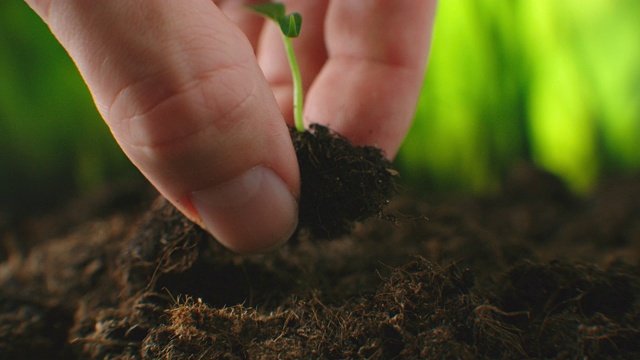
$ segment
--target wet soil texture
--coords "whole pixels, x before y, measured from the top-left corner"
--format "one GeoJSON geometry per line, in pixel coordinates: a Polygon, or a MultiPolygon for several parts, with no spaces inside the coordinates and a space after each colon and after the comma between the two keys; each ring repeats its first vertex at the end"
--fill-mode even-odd
{"type": "MultiPolygon", "coordinates": [[[[640,359],[640,177],[606,181],[587,198],[574,198],[555,177],[526,166],[517,169],[500,194],[485,199],[402,193],[383,211],[389,215],[366,220],[356,215],[336,233],[324,231],[325,226],[299,231],[293,241],[273,253],[245,256],[230,253],[161,198],[147,202],[136,192],[129,193],[130,202],[108,198],[93,203],[75,218],[64,211],[23,223],[28,230],[3,229],[0,246],[0,359],[414,359],[437,358],[466,359],[539,359],[543,358],[640,359]]],[[[382,208],[375,204],[373,215],[382,214],[382,208]]]]}
{"type": "Polygon", "coordinates": [[[332,239],[349,233],[357,222],[375,216],[393,221],[393,217],[382,212],[397,189],[396,180],[399,174],[391,168],[391,164],[377,147],[369,146],[353,146],[349,140],[321,125],[312,124],[309,131],[299,133],[292,129],[292,137],[298,160],[301,177],[301,186],[299,220],[299,231],[309,231],[316,239],[332,239]]]}

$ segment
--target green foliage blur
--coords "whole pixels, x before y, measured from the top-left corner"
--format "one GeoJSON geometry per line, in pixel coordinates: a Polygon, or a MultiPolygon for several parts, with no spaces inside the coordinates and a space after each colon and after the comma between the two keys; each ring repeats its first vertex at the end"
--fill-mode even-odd
{"type": "Polygon", "coordinates": [[[445,0],[440,2],[430,62],[414,125],[399,156],[400,171],[412,181],[439,189],[494,191],[500,180],[514,164],[525,158],[562,177],[575,192],[587,192],[601,176],[640,170],[640,20],[640,0],[445,0]]]}
{"type": "Polygon", "coordinates": [[[97,111],[88,90],[74,64],[38,16],[23,1],[1,1],[0,9],[0,226],[3,212],[31,212],[35,209],[52,205],[69,197],[89,192],[106,182],[121,182],[140,178],[135,169],[123,155],[97,111]]]}
{"type": "MultiPolygon", "coordinates": [[[[501,179],[515,163],[527,159],[561,176],[577,192],[585,192],[603,175],[637,171],[640,164],[640,0],[441,0],[439,7],[430,61],[414,124],[398,156],[397,164],[405,180],[413,186],[439,191],[495,192],[501,179]]],[[[140,180],[140,176],[121,152],[95,109],[88,91],[71,60],[42,22],[22,1],[2,1],[0,5],[0,198],[0,213],[54,202],[71,195],[87,192],[106,182],[140,180]]]]}

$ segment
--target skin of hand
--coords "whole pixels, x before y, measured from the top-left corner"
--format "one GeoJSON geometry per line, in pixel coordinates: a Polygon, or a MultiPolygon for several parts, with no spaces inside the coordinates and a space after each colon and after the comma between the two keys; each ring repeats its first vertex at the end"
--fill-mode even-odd
{"type": "MultiPolygon", "coordinates": [[[[73,0],[25,0],[45,22],[73,59],[89,88],[99,111],[124,152],[165,198],[229,249],[244,253],[264,251],[275,247],[288,239],[296,228],[299,172],[287,125],[292,123],[292,89],[290,72],[278,28],[245,9],[242,1],[180,0],[121,0],[99,1],[73,0]]],[[[423,77],[430,44],[436,0],[306,0],[285,2],[288,10],[300,12],[303,17],[302,34],[294,43],[306,91],[304,115],[305,123],[320,123],[328,126],[359,144],[375,145],[383,149],[390,159],[394,156],[410,125],[423,77]]]]}

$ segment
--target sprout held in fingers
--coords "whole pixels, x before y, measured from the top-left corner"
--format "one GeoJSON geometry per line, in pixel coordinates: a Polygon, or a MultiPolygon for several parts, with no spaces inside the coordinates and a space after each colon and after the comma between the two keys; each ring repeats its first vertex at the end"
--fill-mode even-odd
{"type": "Polygon", "coordinates": [[[300,72],[295,55],[291,39],[299,36],[302,22],[302,16],[298,13],[286,14],[285,7],[283,3],[263,3],[265,4],[249,5],[247,6],[257,13],[274,21],[278,24],[281,30],[286,51],[292,74],[293,82],[293,101],[294,123],[295,127],[298,132],[304,132],[305,130],[302,114],[303,110],[303,93],[302,82],[300,72]]]}
{"type": "Polygon", "coordinates": [[[307,132],[304,126],[302,117],[303,105],[302,83],[291,40],[300,34],[301,16],[297,13],[286,14],[285,6],[280,3],[265,3],[248,7],[259,14],[276,22],[281,30],[293,77],[294,111],[295,129],[291,134],[300,172],[299,221],[299,229],[318,239],[332,239],[340,237],[348,233],[353,229],[356,222],[360,222],[374,215],[395,222],[394,216],[384,214],[383,210],[396,190],[397,172],[390,170],[391,163],[386,159],[381,150],[372,146],[354,146],[349,139],[319,124],[310,124],[307,132]]]}

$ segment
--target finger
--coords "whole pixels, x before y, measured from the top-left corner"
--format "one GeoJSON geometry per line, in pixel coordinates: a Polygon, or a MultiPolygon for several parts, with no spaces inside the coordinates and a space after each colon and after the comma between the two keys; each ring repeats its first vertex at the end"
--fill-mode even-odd
{"type": "MultiPolygon", "coordinates": [[[[321,69],[327,58],[324,42],[324,19],[329,0],[318,0],[296,1],[288,0],[284,2],[288,13],[299,12],[303,18],[300,36],[292,40],[302,78],[304,91],[307,90],[321,69]]],[[[293,89],[291,72],[286,55],[279,26],[268,21],[264,28],[257,52],[258,61],[273,91],[282,113],[289,124],[293,126],[293,89]]]]}
{"type": "Polygon", "coordinates": [[[329,60],[308,92],[305,108],[305,121],[326,124],[358,144],[375,145],[385,150],[387,157],[393,158],[407,131],[414,113],[417,99],[423,79],[426,60],[429,50],[436,0],[367,0],[332,0],[326,16],[326,41],[329,60]]]}
{"type": "Polygon", "coordinates": [[[207,0],[173,1],[117,0],[98,2],[78,1],[33,1],[29,2],[44,19],[75,61],[91,91],[99,110],[126,154],[166,198],[193,220],[198,222],[230,249],[243,252],[265,249],[289,237],[295,227],[297,214],[295,198],[299,188],[299,176],[289,134],[272,94],[258,67],[248,40],[213,3],[207,0]]]}

